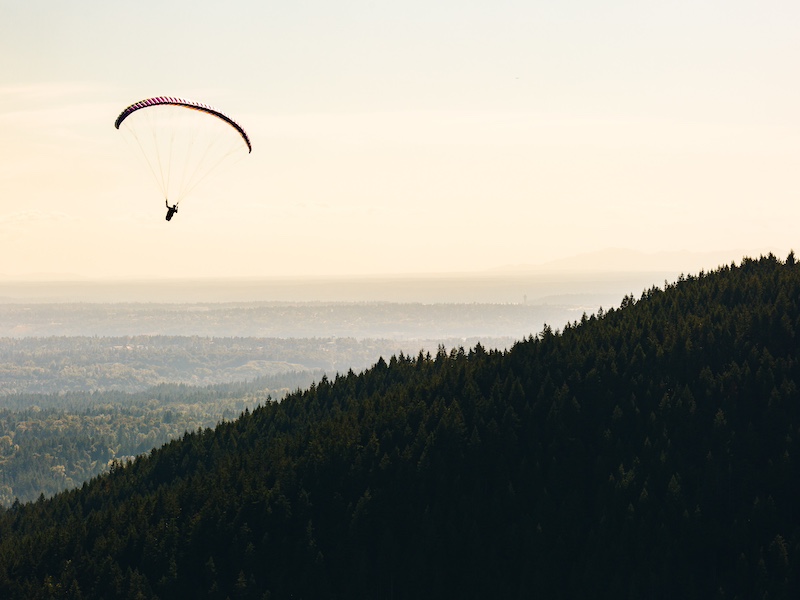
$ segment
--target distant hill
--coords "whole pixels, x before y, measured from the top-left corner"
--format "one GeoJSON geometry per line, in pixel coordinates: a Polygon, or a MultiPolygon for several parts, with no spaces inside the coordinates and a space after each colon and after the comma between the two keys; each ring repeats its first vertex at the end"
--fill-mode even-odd
{"type": "MultiPolygon", "coordinates": [[[[604,249],[575,255],[537,264],[525,264],[509,265],[492,270],[496,273],[515,274],[534,273],[559,273],[563,274],[590,273],[602,273],[607,276],[612,273],[660,272],[666,275],[694,272],[704,269],[714,268],[731,263],[731,257],[747,256],[747,252],[739,250],[726,250],[702,252],[682,250],[678,251],[645,252],[626,248],[609,247],[604,249]]],[[[766,255],[770,250],[762,250],[766,255]]]]}
{"type": "Polygon", "coordinates": [[[699,274],[624,299],[620,307],[587,316],[557,332],[548,327],[505,352],[473,348],[383,359],[361,374],[347,373],[210,429],[189,434],[74,491],[31,504],[14,506],[0,514],[0,597],[7,598],[698,598],[800,598],[800,268],[791,253],[785,262],[771,256],[699,274]]]}

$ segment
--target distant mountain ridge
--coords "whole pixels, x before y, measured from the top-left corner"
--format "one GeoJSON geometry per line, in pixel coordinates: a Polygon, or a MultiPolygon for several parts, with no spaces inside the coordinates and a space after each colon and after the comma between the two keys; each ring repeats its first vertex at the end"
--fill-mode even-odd
{"type": "Polygon", "coordinates": [[[178,598],[447,598],[794,598],[800,593],[800,268],[792,253],[784,262],[771,255],[695,275],[624,298],[620,306],[585,317],[558,332],[548,327],[504,352],[473,348],[382,359],[362,374],[345,373],[211,429],[191,433],[77,490],[28,505],[14,506],[0,515],[0,596],[7,598],[178,598]]]}
{"type": "MultiPolygon", "coordinates": [[[[701,252],[684,250],[676,251],[645,252],[622,247],[609,247],[597,251],[582,253],[567,257],[540,263],[508,265],[488,271],[496,274],[556,272],[566,273],[573,272],[591,273],[628,272],[662,272],[675,274],[714,270],[720,266],[731,264],[732,259],[748,255],[744,250],[733,250],[701,252]]],[[[775,249],[763,249],[759,254],[766,255],[772,253],[775,249]]]]}

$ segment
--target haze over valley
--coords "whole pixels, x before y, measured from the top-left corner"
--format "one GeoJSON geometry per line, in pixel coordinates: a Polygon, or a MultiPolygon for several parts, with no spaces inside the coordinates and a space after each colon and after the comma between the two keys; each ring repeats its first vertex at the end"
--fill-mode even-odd
{"type": "Polygon", "coordinates": [[[377,361],[482,347],[503,350],[549,326],[558,330],[602,308],[618,306],[624,296],[642,291],[667,274],[650,272],[585,274],[553,273],[508,273],[477,276],[360,278],[331,280],[73,281],[28,281],[0,284],[0,404],[7,443],[0,446],[4,487],[0,487],[0,505],[73,487],[109,468],[115,462],[148,451],[190,429],[209,426],[317,381],[372,367],[377,361]]]}

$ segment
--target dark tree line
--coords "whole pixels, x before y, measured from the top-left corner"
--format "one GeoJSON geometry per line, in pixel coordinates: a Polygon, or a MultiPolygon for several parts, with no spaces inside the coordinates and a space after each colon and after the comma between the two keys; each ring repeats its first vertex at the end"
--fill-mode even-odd
{"type": "Polygon", "coordinates": [[[800,421],[800,354],[800,269],[791,254],[784,263],[771,256],[680,279],[556,331],[547,328],[504,352],[475,348],[381,359],[363,374],[344,373],[210,429],[197,430],[71,492],[5,510],[0,517],[0,596],[10,598],[445,598],[797,598],[800,586],[800,469],[797,457],[800,421]]]}
{"type": "Polygon", "coordinates": [[[9,506],[16,500],[24,502],[73,488],[108,470],[113,461],[128,461],[192,430],[214,426],[221,421],[235,419],[245,410],[269,401],[282,399],[289,392],[306,387],[323,375],[322,371],[302,371],[258,378],[252,381],[221,384],[200,388],[186,385],[162,384],[145,392],[131,393],[112,391],[53,394],[17,394],[0,397],[0,506],[9,506]]]}

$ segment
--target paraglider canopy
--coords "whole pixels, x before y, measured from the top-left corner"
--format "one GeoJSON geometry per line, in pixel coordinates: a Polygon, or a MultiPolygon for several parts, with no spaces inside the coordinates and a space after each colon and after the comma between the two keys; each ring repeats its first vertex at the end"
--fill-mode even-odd
{"type": "Polygon", "coordinates": [[[176,206],[200,184],[210,174],[224,164],[245,156],[253,151],[250,138],[242,126],[234,119],[211,105],[173,96],[157,96],[131,104],[120,113],[114,124],[139,150],[166,200],[176,206]]]}

